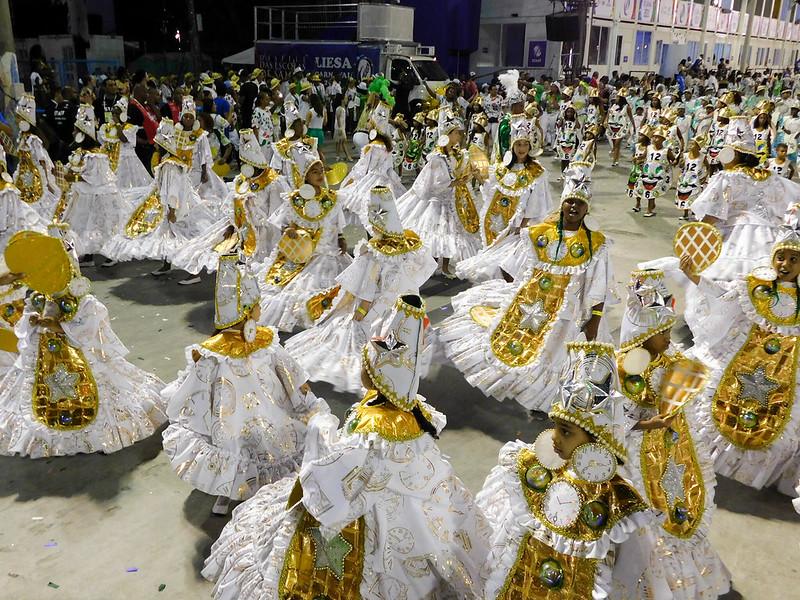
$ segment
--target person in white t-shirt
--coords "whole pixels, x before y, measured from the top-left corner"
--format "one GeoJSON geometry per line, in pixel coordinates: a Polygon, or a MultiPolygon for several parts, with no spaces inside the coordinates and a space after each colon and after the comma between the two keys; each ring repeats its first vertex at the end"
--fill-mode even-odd
{"type": "Polygon", "coordinates": [[[341,160],[342,153],[350,163],[353,159],[350,155],[347,142],[346,123],[348,98],[342,95],[340,104],[335,111],[335,117],[333,139],[336,145],[336,161],[341,160]]]}

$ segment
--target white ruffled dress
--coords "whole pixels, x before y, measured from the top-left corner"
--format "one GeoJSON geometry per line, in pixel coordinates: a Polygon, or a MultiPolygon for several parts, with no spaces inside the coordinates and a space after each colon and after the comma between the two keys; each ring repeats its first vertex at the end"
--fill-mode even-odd
{"type": "MultiPolygon", "coordinates": [[[[483,200],[483,208],[480,219],[483,248],[474,256],[461,261],[454,270],[459,278],[478,283],[501,277],[500,265],[524,245],[520,245],[520,228],[524,221],[535,223],[543,221],[554,209],[548,182],[548,173],[546,169],[535,179],[526,185],[518,186],[517,182],[518,172],[523,169],[523,165],[516,163],[498,180],[497,173],[502,164],[498,163],[490,168],[489,178],[481,189],[483,200]],[[506,200],[516,199],[517,204],[511,217],[507,220],[493,211],[495,198],[499,204],[506,200]],[[492,228],[493,240],[487,239],[486,227],[492,228]]],[[[497,213],[505,207],[501,205],[497,213]]]]}
{"type": "MultiPolygon", "coordinates": [[[[614,282],[609,253],[610,241],[606,239],[585,262],[576,266],[565,266],[539,260],[530,232],[531,228],[521,230],[519,247],[500,267],[515,278],[511,283],[496,279],[478,285],[451,298],[454,313],[439,325],[438,334],[447,356],[470,384],[484,393],[501,401],[506,398],[514,399],[527,409],[547,412],[559,389],[560,370],[566,359],[566,344],[579,338],[583,324],[591,318],[592,307],[603,302],[607,305],[613,301],[611,294],[614,282]],[[548,274],[569,275],[570,279],[563,293],[563,299],[556,314],[552,315],[534,357],[524,366],[510,366],[498,358],[492,348],[492,337],[519,294],[535,278],[548,278],[548,274]],[[491,316],[481,324],[474,319],[474,307],[484,307],[491,316]]],[[[564,238],[558,252],[561,260],[567,255],[574,232],[564,231],[564,238]]],[[[597,341],[611,340],[605,320],[601,319],[597,341]]],[[[555,256],[557,242],[551,239],[545,249],[551,261],[555,256]]]]}
{"type": "Polygon", "coordinates": [[[135,196],[142,193],[142,189],[129,191],[126,195],[121,194],[114,174],[111,169],[107,154],[99,150],[84,152],[70,161],[77,166],[76,173],[78,180],[71,185],[68,194],[66,207],[62,216],[62,221],[69,224],[74,233],[76,249],[80,257],[87,254],[101,253],[105,245],[112,236],[121,234],[130,212],[134,208],[135,196]]]}
{"type": "MultiPolygon", "coordinates": [[[[518,456],[523,449],[533,452],[533,446],[517,440],[505,444],[500,450],[498,466],[493,468],[475,500],[490,522],[494,531],[489,554],[482,571],[487,578],[484,598],[495,599],[502,593],[510,573],[517,563],[525,540],[528,534],[563,555],[596,560],[591,595],[585,596],[586,600],[630,600],[642,598],[670,599],[668,595],[643,595],[640,588],[651,543],[646,533],[652,514],[648,511],[636,511],[623,517],[594,541],[574,539],[551,529],[533,514],[525,497],[518,468],[518,456]]],[[[533,600],[539,596],[520,597],[505,595],[509,600],[533,600]]]]}
{"type": "MultiPolygon", "coordinates": [[[[15,327],[18,339],[19,357],[0,385],[0,454],[25,456],[36,458],[99,452],[112,453],[150,436],[167,419],[160,393],[165,384],[157,377],[138,368],[125,359],[128,351],[111,328],[107,308],[92,295],[82,297],[72,320],[60,322],[69,345],[81,351],[89,367],[98,392],[98,407],[93,421],[80,429],[63,429],[51,428],[37,418],[33,410],[34,388],[38,366],[40,336],[45,332],[40,325],[30,325],[30,317],[37,313],[28,298],[24,314],[15,327]]],[[[48,353],[48,348],[41,348],[42,353],[48,353]]]]}
{"type": "Polygon", "coordinates": [[[338,243],[338,236],[346,225],[344,214],[338,198],[333,207],[317,220],[306,219],[294,206],[290,198],[286,197],[277,211],[270,217],[269,222],[281,231],[293,223],[310,231],[318,231],[319,238],[314,247],[313,253],[299,274],[293,277],[284,287],[268,279],[271,268],[279,258],[280,249],[276,247],[267,259],[256,270],[262,294],[262,311],[260,323],[273,326],[283,331],[291,331],[298,323],[307,328],[313,324],[307,314],[306,301],[314,294],[335,285],[336,277],[353,262],[351,256],[341,252],[338,243]]]}
{"type": "Polygon", "coordinates": [[[36,134],[26,133],[21,133],[18,142],[17,154],[19,158],[19,163],[14,174],[14,183],[22,194],[22,198],[48,223],[52,220],[54,211],[61,194],[53,173],[54,165],[40,138],[36,134]]]}
{"type": "Polygon", "coordinates": [[[247,258],[257,263],[265,261],[278,242],[278,231],[269,222],[269,218],[279,207],[283,201],[283,197],[289,190],[284,178],[279,176],[264,188],[251,191],[248,180],[239,174],[234,182],[234,187],[224,202],[229,206],[228,214],[211,224],[206,231],[185,244],[172,255],[171,260],[173,266],[194,275],[198,274],[205,268],[207,272],[211,273],[216,271],[220,254],[215,249],[226,237],[231,226],[243,242],[251,232],[254,237],[256,248],[247,258]],[[241,203],[242,215],[235,215],[236,203],[241,203]],[[236,226],[237,220],[241,220],[241,227],[236,226]]]}
{"type": "MultiPolygon", "coordinates": [[[[666,583],[674,600],[715,600],[730,590],[730,574],[712,545],[709,536],[712,517],[716,507],[714,501],[717,482],[713,463],[706,447],[692,439],[690,443],[694,446],[693,456],[696,460],[704,491],[704,503],[701,521],[690,538],[675,537],[661,526],[666,517],[659,511],[655,511],[655,519],[649,523],[650,536],[656,541],[649,556],[649,570],[655,578],[666,583]]],[[[631,429],[626,440],[627,462],[619,468],[620,474],[635,488],[642,498],[648,498],[641,469],[643,431],[631,429]]],[[[625,409],[626,415],[635,422],[657,417],[657,410],[640,406],[628,400],[625,409]]],[[[691,436],[691,427],[687,427],[691,436]]],[[[658,430],[659,435],[665,430],[658,430]]]]}
{"type": "MultiPolygon", "coordinates": [[[[280,600],[282,571],[292,537],[302,516],[306,512],[319,521],[324,537],[332,537],[348,524],[362,517],[365,528],[359,598],[366,600],[409,599],[428,600],[466,600],[482,598],[483,581],[479,571],[486,554],[490,529],[470,494],[428,433],[407,441],[390,441],[375,433],[349,433],[351,420],[338,432],[338,419],[330,414],[319,414],[310,421],[301,475],[303,500],[287,507],[296,478],[287,478],[261,489],[252,499],[237,507],[207,560],[202,575],[216,583],[213,596],[217,600],[280,600]]],[[[430,414],[437,431],[444,427],[445,417],[423,402],[422,409],[430,414]]]]}
{"type": "Polygon", "coordinates": [[[235,500],[247,500],[262,486],[296,473],[302,461],[307,421],[322,402],[310,392],[306,394],[298,389],[306,380],[305,373],[280,345],[277,330],[261,328],[253,345],[246,344],[238,332],[221,333],[203,344],[189,346],[186,350],[187,367],[162,392],[171,424],[163,433],[164,450],[178,476],[195,488],[209,494],[225,496],[235,500]],[[193,352],[199,353],[199,360],[194,361],[193,352]],[[236,337],[239,343],[225,343],[236,337]]]}
{"type": "Polygon", "coordinates": [[[204,200],[207,206],[211,211],[215,219],[223,216],[226,209],[224,201],[229,191],[228,187],[213,169],[214,162],[208,137],[209,133],[204,131],[197,139],[192,150],[192,163],[189,175],[193,186],[200,198],[204,200]],[[206,165],[207,181],[202,183],[202,166],[206,165]]]}
{"type": "MultiPolygon", "coordinates": [[[[446,156],[437,149],[429,154],[425,165],[420,172],[410,190],[397,200],[398,213],[403,224],[418,233],[430,246],[433,256],[437,258],[449,258],[452,266],[475,255],[480,249],[480,237],[478,232],[470,233],[464,227],[456,209],[456,194],[453,185],[457,163],[456,157],[446,156]]],[[[466,151],[462,151],[461,161],[467,160],[466,151]]],[[[474,203],[477,196],[468,189],[474,203]]],[[[480,206],[474,206],[476,218],[480,206]]]]}
{"type": "Polygon", "coordinates": [[[13,235],[22,230],[31,230],[46,233],[47,229],[47,224],[33,208],[21,199],[19,190],[13,184],[0,180],[0,249],[4,249],[13,235]]]}
{"type": "MultiPolygon", "coordinates": [[[[794,399],[783,429],[772,442],[763,448],[750,450],[740,447],[721,432],[712,414],[712,407],[717,389],[729,365],[735,364],[753,326],[784,338],[784,346],[800,334],[800,325],[779,325],[761,315],[753,305],[747,283],[742,279],[734,282],[714,283],[702,276],[698,289],[706,297],[709,311],[700,315],[701,328],[695,335],[696,345],[686,353],[707,365],[710,373],[704,393],[685,410],[696,431],[696,446],[705,448],[710,454],[717,473],[757,489],[777,484],[783,493],[794,495],[794,487],[800,474],[797,463],[800,456],[800,405],[797,401],[800,385],[796,372],[791,393],[794,399]]],[[[779,283],[777,298],[771,312],[783,318],[792,318],[796,309],[796,301],[792,295],[782,291],[779,283]]],[[[752,366],[745,362],[736,374],[752,371],[752,366]]]]}
{"type": "Polygon", "coordinates": [[[119,189],[123,190],[148,186],[152,185],[153,179],[140,159],[136,154],[136,136],[140,126],[127,123],[123,126],[125,141],[121,140],[117,133],[111,130],[121,126],[111,127],[107,124],[102,125],[98,131],[98,139],[101,143],[110,145],[119,144],[117,166],[115,172],[119,189]]]}
{"type": "Polygon", "coordinates": [[[373,141],[362,148],[360,157],[339,189],[344,199],[344,209],[348,224],[361,224],[366,230],[370,229],[367,215],[371,189],[377,186],[385,186],[390,188],[395,198],[400,198],[407,191],[394,167],[394,158],[381,141],[373,141]]]}
{"type": "Polygon", "coordinates": [[[388,255],[379,251],[370,243],[362,240],[355,248],[356,259],[335,280],[341,287],[332,309],[315,326],[295,335],[286,342],[286,350],[308,372],[310,381],[325,381],[333,385],[335,390],[355,393],[361,391],[362,348],[372,336],[381,334],[398,297],[404,294],[419,294],[419,289],[433,274],[437,265],[429,250],[424,246],[414,251],[396,255],[388,255]],[[363,299],[372,303],[366,316],[360,322],[353,319],[355,309],[363,299]]]}
{"type": "Polygon", "coordinates": [[[163,259],[170,260],[175,253],[194,238],[209,228],[212,221],[212,215],[191,185],[187,167],[175,159],[169,158],[156,167],[155,178],[152,186],[135,201],[133,213],[122,223],[123,231],[111,238],[100,253],[112,259],[122,261],[148,259],[163,259]],[[124,229],[133,221],[140,224],[157,221],[157,226],[148,232],[130,237],[124,229]],[[151,200],[151,196],[157,196],[160,204],[160,211],[156,203],[146,210],[140,211],[143,205],[151,200]],[[168,217],[168,208],[174,208],[176,215],[176,223],[170,223],[168,217]]]}

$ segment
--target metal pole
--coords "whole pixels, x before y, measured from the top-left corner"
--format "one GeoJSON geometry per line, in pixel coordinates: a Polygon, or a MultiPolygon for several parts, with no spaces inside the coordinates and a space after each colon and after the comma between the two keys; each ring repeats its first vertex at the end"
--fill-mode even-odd
{"type": "Polygon", "coordinates": [[[705,49],[705,39],[708,29],[708,16],[710,5],[710,0],[705,0],[703,7],[702,20],[702,26],[700,38],[699,43],[700,52],[703,56],[703,62],[705,63],[707,59],[707,53],[705,49]]]}
{"type": "MultiPolygon", "coordinates": [[[[754,15],[743,12],[740,16],[742,19],[746,13],[748,15],[744,43],[740,60],[739,70],[745,71],[749,62],[750,44],[754,19],[754,15]]],[[[747,0],[747,10],[749,11],[753,0],[747,0]]]]}
{"type": "Polygon", "coordinates": [[[616,54],[616,40],[618,33],[619,18],[618,13],[618,0],[613,0],[612,7],[612,24],[610,30],[608,48],[609,50],[607,58],[607,74],[610,78],[616,54]]]}

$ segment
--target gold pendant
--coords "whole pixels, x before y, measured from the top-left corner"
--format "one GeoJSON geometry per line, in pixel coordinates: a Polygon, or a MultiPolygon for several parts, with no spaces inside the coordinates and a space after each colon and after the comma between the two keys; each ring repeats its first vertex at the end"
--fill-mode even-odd
{"type": "Polygon", "coordinates": [[[21,199],[30,204],[38,201],[41,197],[43,193],[43,184],[41,176],[37,167],[34,162],[30,151],[21,151],[19,153],[19,163],[16,175],[17,186],[20,191],[21,199]]]}

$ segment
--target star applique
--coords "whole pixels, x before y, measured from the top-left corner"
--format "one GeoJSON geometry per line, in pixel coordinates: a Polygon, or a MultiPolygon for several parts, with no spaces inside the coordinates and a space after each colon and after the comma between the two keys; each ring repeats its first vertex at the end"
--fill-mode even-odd
{"type": "Polygon", "coordinates": [[[45,382],[49,388],[51,401],[56,402],[62,399],[70,399],[77,397],[77,390],[76,388],[79,377],[78,373],[67,371],[64,365],[59,365],[56,370],[45,378],[45,382]]]}
{"type": "Polygon", "coordinates": [[[535,333],[539,331],[545,322],[549,319],[550,315],[545,311],[543,303],[540,299],[531,304],[520,304],[519,309],[523,317],[519,324],[519,328],[527,329],[535,333]]]}
{"type": "Polygon", "coordinates": [[[385,226],[385,221],[388,211],[380,205],[375,205],[370,211],[370,220],[375,222],[382,226],[385,226]]]}
{"type": "Polygon", "coordinates": [[[670,457],[661,479],[661,486],[667,497],[668,504],[672,510],[678,500],[685,500],[685,490],[683,480],[686,467],[682,464],[675,463],[674,458],[670,457]]]}
{"type": "Polygon", "coordinates": [[[344,573],[344,563],[346,558],[353,549],[353,546],[339,533],[330,540],[326,542],[318,526],[309,530],[313,539],[315,550],[315,562],[314,569],[321,570],[327,569],[335,576],[337,580],[341,580],[344,573]]]}
{"type": "Polygon", "coordinates": [[[736,377],[740,384],[739,400],[743,401],[747,399],[755,400],[762,407],[767,407],[769,396],[781,387],[779,383],[767,377],[763,366],[759,366],[751,373],[737,373],[736,377]]]}
{"type": "Polygon", "coordinates": [[[579,175],[571,176],[569,180],[572,187],[573,191],[578,191],[589,192],[589,184],[591,183],[591,179],[584,174],[579,175]]]}

